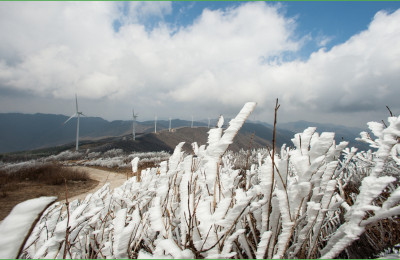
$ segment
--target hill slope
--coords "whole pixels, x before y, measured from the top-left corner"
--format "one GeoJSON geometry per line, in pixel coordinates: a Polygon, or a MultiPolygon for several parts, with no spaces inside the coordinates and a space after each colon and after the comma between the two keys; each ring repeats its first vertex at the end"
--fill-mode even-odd
{"type": "MultiPolygon", "coordinates": [[[[76,135],[76,119],[71,119],[67,124],[62,124],[69,118],[65,115],[45,114],[0,113],[0,149],[0,153],[13,152],[36,149],[51,147],[67,144],[75,141],[76,135]]],[[[118,120],[110,122],[98,117],[81,117],[80,124],[80,141],[93,140],[126,135],[131,134],[132,130],[132,121],[126,121],[118,120]]],[[[136,130],[137,134],[154,132],[154,121],[147,121],[143,122],[137,122],[136,130]]],[[[177,119],[172,120],[172,127],[190,126],[191,122],[177,119]]],[[[165,129],[169,127],[169,121],[159,120],[157,123],[157,130],[165,129]]],[[[204,123],[195,122],[196,126],[204,126],[204,123]]]]}
{"type": "MultiPolygon", "coordinates": [[[[182,127],[177,129],[173,132],[169,132],[168,130],[162,130],[156,133],[148,133],[139,135],[134,142],[130,134],[122,137],[115,137],[92,141],[86,141],[81,145],[81,149],[89,149],[92,151],[99,151],[103,152],[112,149],[123,149],[126,153],[133,152],[167,151],[171,153],[180,142],[186,142],[182,149],[190,154],[192,151],[191,143],[197,142],[199,146],[203,145],[207,143],[208,133],[209,129],[206,127],[196,127],[192,128],[188,127],[182,127]]],[[[251,141],[251,148],[262,148],[269,144],[270,147],[270,142],[257,136],[251,137],[251,133],[240,133],[234,138],[234,143],[230,145],[229,149],[233,151],[238,151],[241,149],[248,149],[251,141]]]]}
{"type": "MultiPolygon", "coordinates": [[[[63,115],[41,114],[0,113],[0,153],[4,153],[49,148],[53,151],[56,146],[65,145],[72,148],[76,135],[76,119],[71,120],[66,124],[62,124],[69,118],[63,115]]],[[[194,122],[194,128],[190,129],[191,121],[175,119],[170,122],[176,131],[173,135],[167,131],[159,133],[163,129],[169,129],[169,120],[157,120],[157,133],[155,137],[146,136],[132,148],[130,144],[117,144],[123,147],[128,147],[132,150],[147,151],[151,148],[158,150],[171,150],[182,140],[189,144],[196,140],[199,144],[204,144],[207,139],[207,124],[203,122],[194,122]]],[[[125,121],[119,120],[110,122],[98,117],[82,117],[80,121],[80,141],[82,145],[99,142],[94,146],[104,145],[111,142],[123,142],[122,137],[131,138],[132,126],[132,121],[125,121]]],[[[331,131],[336,132],[336,141],[346,140],[353,146],[364,149],[369,147],[354,140],[358,136],[361,129],[325,124],[321,124],[303,121],[298,122],[278,124],[276,143],[279,148],[284,143],[290,146],[294,133],[301,132],[309,126],[316,126],[318,132],[331,131]]],[[[249,148],[251,134],[255,133],[253,148],[258,148],[258,144],[263,147],[272,140],[273,130],[270,124],[256,122],[250,122],[244,124],[237,139],[239,146],[232,145],[232,149],[249,148]]],[[[138,138],[142,133],[154,133],[154,121],[137,122],[136,129],[138,138]]]]}

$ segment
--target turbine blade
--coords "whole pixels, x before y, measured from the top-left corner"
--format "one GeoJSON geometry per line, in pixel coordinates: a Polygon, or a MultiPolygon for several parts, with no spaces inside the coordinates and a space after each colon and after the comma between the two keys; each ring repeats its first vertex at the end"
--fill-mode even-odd
{"type": "Polygon", "coordinates": [[[75,114],[74,114],[63,123],[64,124],[66,124],[68,121],[77,116],[76,112],[75,114]]]}

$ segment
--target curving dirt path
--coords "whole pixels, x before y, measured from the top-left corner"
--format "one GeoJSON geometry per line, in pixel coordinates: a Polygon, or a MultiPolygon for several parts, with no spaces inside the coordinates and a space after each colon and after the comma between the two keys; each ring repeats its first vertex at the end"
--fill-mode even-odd
{"type": "Polygon", "coordinates": [[[72,168],[78,170],[82,170],[88,173],[89,174],[89,178],[99,181],[98,185],[92,189],[84,193],[69,198],[70,201],[77,199],[85,199],[85,198],[89,193],[93,193],[99,189],[103,186],[108,182],[110,183],[110,188],[111,190],[115,188],[116,187],[121,186],[127,179],[126,175],[117,173],[111,171],[107,171],[83,166],[74,166],[70,168],[72,168]]]}

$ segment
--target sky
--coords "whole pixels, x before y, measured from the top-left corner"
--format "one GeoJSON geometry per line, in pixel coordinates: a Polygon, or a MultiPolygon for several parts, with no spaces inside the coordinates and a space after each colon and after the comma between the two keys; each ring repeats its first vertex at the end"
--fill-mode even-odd
{"type": "Polygon", "coordinates": [[[78,96],[79,108],[87,116],[97,116],[109,120],[131,120],[133,107],[140,121],[152,119],[156,114],[159,119],[177,118],[191,120],[192,114],[195,120],[217,117],[221,114],[227,117],[235,116],[245,102],[255,101],[258,105],[250,119],[272,123],[276,97],[279,99],[278,123],[302,120],[366,128],[366,122],[386,120],[389,115],[387,105],[396,116],[400,114],[400,2],[164,2],[0,2],[0,112],[45,113],[70,115],[75,112],[75,92],[78,96]]]}

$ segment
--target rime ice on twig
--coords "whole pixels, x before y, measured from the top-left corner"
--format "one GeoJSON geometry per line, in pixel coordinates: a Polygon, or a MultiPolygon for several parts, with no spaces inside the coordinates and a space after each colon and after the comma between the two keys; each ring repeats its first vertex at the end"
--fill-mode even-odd
{"type": "Polygon", "coordinates": [[[57,199],[57,197],[41,197],[39,198],[33,199],[20,203],[14,207],[8,216],[1,222],[0,227],[0,258],[5,259],[7,258],[12,259],[17,257],[21,246],[29,232],[31,226],[34,222],[47,207],[57,199]]]}

